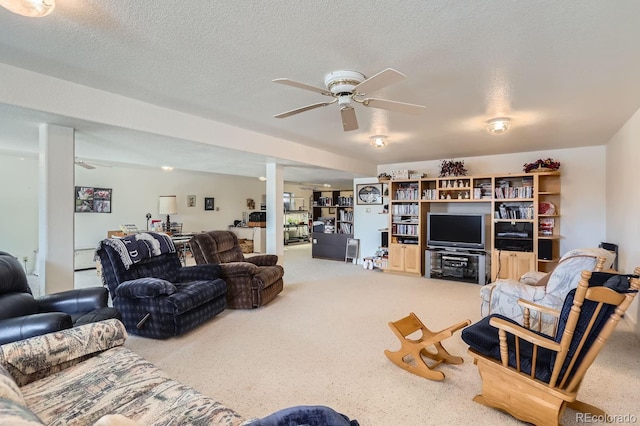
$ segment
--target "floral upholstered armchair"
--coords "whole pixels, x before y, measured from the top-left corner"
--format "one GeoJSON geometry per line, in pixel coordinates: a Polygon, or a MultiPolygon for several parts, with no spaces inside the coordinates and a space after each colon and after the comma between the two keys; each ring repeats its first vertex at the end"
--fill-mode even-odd
{"type": "MultiPolygon", "coordinates": [[[[517,302],[521,299],[554,309],[560,309],[567,294],[578,285],[582,270],[597,271],[610,268],[615,259],[615,253],[601,248],[583,248],[569,251],[563,256],[554,270],[548,273],[533,271],[525,273],[519,280],[509,279],[500,279],[481,288],[481,313],[483,317],[492,314],[501,314],[523,324],[523,309],[517,302]]],[[[543,332],[551,333],[555,327],[555,319],[548,319],[543,315],[541,324],[538,315],[531,317],[531,328],[539,329],[543,332]]]]}

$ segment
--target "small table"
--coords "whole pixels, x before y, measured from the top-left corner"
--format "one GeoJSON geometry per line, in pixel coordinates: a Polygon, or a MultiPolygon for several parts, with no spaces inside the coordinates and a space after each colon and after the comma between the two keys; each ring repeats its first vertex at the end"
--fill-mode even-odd
{"type": "Polygon", "coordinates": [[[179,257],[183,265],[186,265],[186,257],[188,252],[191,253],[189,242],[190,240],[195,234],[178,234],[170,236],[178,252],[179,257]]]}

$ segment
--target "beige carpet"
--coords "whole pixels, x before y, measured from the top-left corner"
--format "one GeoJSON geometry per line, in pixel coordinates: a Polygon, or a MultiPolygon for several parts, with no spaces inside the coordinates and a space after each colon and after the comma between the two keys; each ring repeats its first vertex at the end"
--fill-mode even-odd
{"type": "MultiPolygon", "coordinates": [[[[465,357],[465,364],[458,366],[440,366],[446,377],[443,382],[434,382],[413,375],[392,364],[383,353],[385,349],[397,350],[400,345],[386,323],[402,318],[413,310],[433,332],[464,319],[479,320],[479,285],[411,277],[366,270],[350,263],[311,259],[310,245],[287,246],[284,258],[285,289],[272,303],[257,310],[227,310],[187,335],[162,341],[130,336],[126,345],[181,381],[234,409],[247,418],[264,416],[285,407],[303,404],[327,405],[358,420],[362,426],[465,425],[501,425],[522,424],[509,416],[471,401],[481,388],[479,376],[459,332],[443,343],[451,353],[465,357]]],[[[600,406],[611,414],[640,416],[638,393],[640,389],[640,342],[625,323],[621,323],[597,361],[587,374],[580,393],[581,399],[600,406]]],[[[565,425],[579,424],[573,411],[567,410],[562,418],[565,425]]]]}

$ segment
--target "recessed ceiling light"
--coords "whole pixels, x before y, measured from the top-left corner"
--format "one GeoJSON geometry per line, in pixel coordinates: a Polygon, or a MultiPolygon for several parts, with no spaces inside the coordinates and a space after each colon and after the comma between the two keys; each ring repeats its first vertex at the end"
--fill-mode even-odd
{"type": "Polygon", "coordinates": [[[174,168],[170,166],[163,166],[161,167],[163,171],[165,171],[169,172],[174,170],[174,168]]]}
{"type": "Polygon", "coordinates": [[[495,118],[487,121],[487,131],[491,134],[496,135],[505,133],[510,127],[510,119],[505,117],[495,118]]]}
{"type": "Polygon", "coordinates": [[[388,137],[384,135],[375,135],[370,137],[370,142],[371,146],[377,149],[384,148],[386,145],[386,141],[388,137]]]}

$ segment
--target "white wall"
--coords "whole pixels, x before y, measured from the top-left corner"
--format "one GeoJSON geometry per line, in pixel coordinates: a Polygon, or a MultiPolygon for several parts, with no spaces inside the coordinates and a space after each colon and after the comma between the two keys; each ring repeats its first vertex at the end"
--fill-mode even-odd
{"type": "MultiPolygon", "coordinates": [[[[100,240],[106,238],[108,230],[118,230],[120,224],[135,224],[140,229],[146,229],[146,214],[151,213],[154,219],[167,219],[158,215],[158,195],[178,195],[178,214],[171,216],[171,220],[183,223],[183,232],[195,232],[226,228],[236,220],[242,220],[242,211],[252,211],[247,208],[247,197],[255,201],[256,210],[260,209],[261,197],[266,191],[265,183],[253,178],[216,174],[197,173],[121,167],[108,167],[99,167],[91,171],[80,167],[75,167],[75,181],[77,186],[87,186],[113,188],[112,213],[75,213],[75,249],[94,248],[100,240]],[[204,197],[215,197],[216,211],[204,211],[204,197]],[[186,195],[196,195],[196,207],[187,207],[186,195]]],[[[16,155],[0,154],[0,239],[0,251],[6,251],[19,258],[29,257],[27,271],[32,272],[34,265],[34,252],[38,247],[38,162],[36,157],[22,160],[16,155]]],[[[297,191],[303,195],[305,191],[297,191]]]]}
{"type": "MultiPolygon", "coordinates": [[[[475,157],[456,158],[457,161],[463,160],[469,175],[512,173],[521,173],[523,165],[538,159],[551,157],[561,162],[561,218],[560,222],[562,238],[560,245],[561,254],[573,248],[596,247],[601,241],[606,241],[605,172],[605,146],[577,148],[475,157]]],[[[430,177],[438,177],[441,160],[381,165],[378,168],[378,173],[404,169],[425,173],[430,177]]],[[[452,207],[459,211],[461,207],[452,202],[452,207]]],[[[469,203],[475,207],[475,203],[469,203]]]]}
{"type": "Polygon", "coordinates": [[[373,256],[378,248],[381,244],[381,234],[380,229],[386,229],[389,225],[389,218],[388,214],[382,214],[384,205],[388,204],[389,198],[383,197],[383,205],[362,205],[357,203],[357,185],[364,184],[378,183],[377,177],[375,178],[362,178],[354,179],[354,238],[360,240],[359,244],[360,248],[358,263],[362,263],[362,258],[373,256]]]}
{"type": "Polygon", "coordinates": [[[16,155],[0,155],[0,251],[7,252],[19,258],[22,263],[23,256],[29,259],[27,269],[30,273],[34,265],[34,251],[37,247],[38,241],[38,157],[34,156],[22,159],[16,155]]]}
{"type": "Polygon", "coordinates": [[[87,186],[112,188],[112,214],[86,213],[75,213],[75,248],[92,248],[102,239],[106,238],[108,230],[118,230],[120,224],[135,224],[141,230],[146,229],[146,214],[151,213],[153,219],[166,220],[166,216],[159,216],[158,211],[158,195],[177,195],[178,213],[171,216],[171,221],[183,223],[183,233],[205,231],[217,229],[225,229],[236,220],[242,220],[242,211],[250,211],[247,207],[247,198],[255,200],[256,211],[260,209],[261,196],[265,193],[265,184],[254,178],[216,174],[197,173],[176,171],[166,172],[161,170],[118,167],[111,168],[101,167],[91,170],[76,167],[75,181],[77,186],[87,186]],[[204,211],[204,197],[214,197],[215,211],[204,211]],[[187,195],[196,195],[196,207],[187,207],[187,195]]]}
{"type": "MultiPolygon", "coordinates": [[[[618,270],[631,273],[635,267],[640,266],[640,221],[638,212],[640,212],[640,190],[638,184],[638,168],[640,164],[640,109],[627,122],[608,143],[606,151],[606,166],[607,184],[606,188],[607,202],[607,213],[606,220],[608,241],[619,245],[618,270]]],[[[640,304],[637,297],[625,316],[635,327],[636,334],[640,335],[640,327],[637,322],[640,315],[640,304]]]]}

